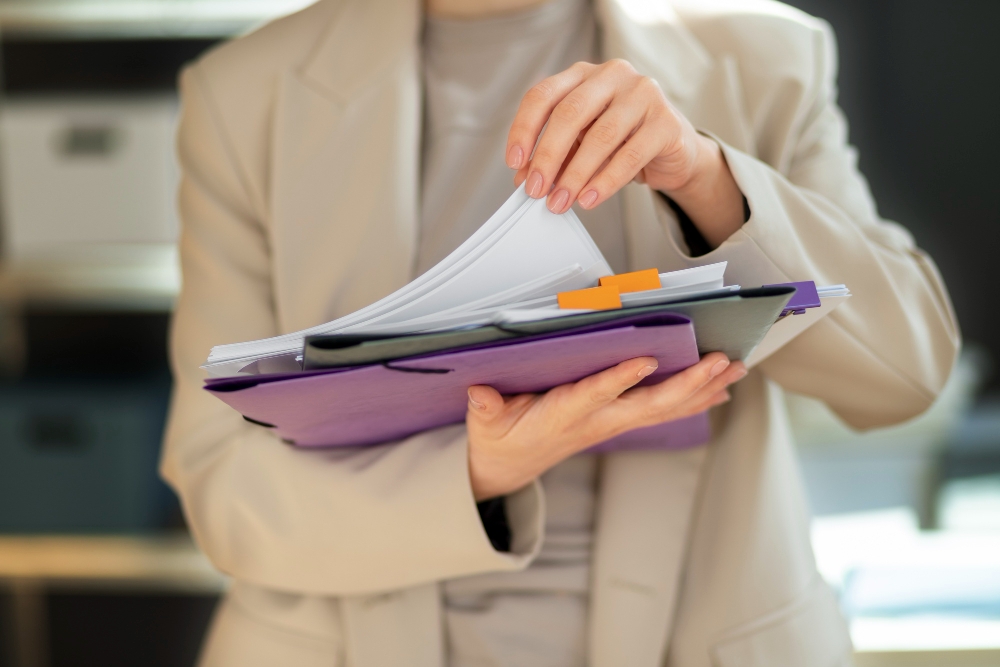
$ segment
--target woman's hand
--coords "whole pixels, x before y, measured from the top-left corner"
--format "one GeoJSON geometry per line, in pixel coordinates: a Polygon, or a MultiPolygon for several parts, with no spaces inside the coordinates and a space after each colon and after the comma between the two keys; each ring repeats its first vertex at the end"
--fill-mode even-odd
{"type": "Polygon", "coordinates": [[[521,488],[561,461],[592,446],[629,430],[690,416],[727,401],[729,397],[726,387],[747,373],[741,362],[730,363],[722,353],[711,353],[689,368],[656,385],[632,388],[657,369],[657,361],[649,356],[633,359],[574,383],[558,386],[543,394],[524,394],[505,398],[489,386],[474,386],[469,389],[469,403],[466,421],[469,440],[469,465],[472,488],[477,501],[508,494],[521,488]]]}
{"type": "Polygon", "coordinates": [[[508,166],[517,170],[515,184],[526,182],[526,192],[535,199],[548,195],[548,208],[557,214],[567,211],[576,200],[585,210],[595,208],[634,179],[670,196],[688,215],[711,246],[717,247],[744,223],[743,197],[716,142],[696,132],[692,124],[669,102],[655,80],[641,75],[625,60],[613,60],[600,65],[579,62],[568,69],[537,84],[523,98],[509,133],[506,156],[508,166]]]}

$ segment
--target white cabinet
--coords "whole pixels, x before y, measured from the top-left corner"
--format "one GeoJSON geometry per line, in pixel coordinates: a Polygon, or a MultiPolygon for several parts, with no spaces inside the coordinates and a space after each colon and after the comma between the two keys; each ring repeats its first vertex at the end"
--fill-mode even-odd
{"type": "Polygon", "coordinates": [[[87,252],[93,246],[173,243],[177,236],[176,189],[178,176],[173,145],[178,103],[173,95],[82,97],[65,96],[7,98],[0,109],[0,179],[3,229],[2,248],[6,260],[29,260],[87,252]]]}

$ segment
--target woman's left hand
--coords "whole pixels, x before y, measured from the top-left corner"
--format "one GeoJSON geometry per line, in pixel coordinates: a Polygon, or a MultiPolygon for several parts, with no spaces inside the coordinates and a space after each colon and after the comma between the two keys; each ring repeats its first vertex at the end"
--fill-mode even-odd
{"type": "Polygon", "coordinates": [[[576,200],[587,210],[600,205],[630,181],[637,180],[670,196],[689,216],[712,247],[717,247],[744,223],[743,198],[717,143],[696,131],[690,122],[669,102],[655,80],[641,75],[625,60],[614,60],[598,65],[581,62],[533,87],[523,98],[509,133],[506,153],[508,166],[517,170],[515,184],[526,182],[526,192],[535,199],[548,195],[548,208],[557,214],[567,211],[576,200]]]}

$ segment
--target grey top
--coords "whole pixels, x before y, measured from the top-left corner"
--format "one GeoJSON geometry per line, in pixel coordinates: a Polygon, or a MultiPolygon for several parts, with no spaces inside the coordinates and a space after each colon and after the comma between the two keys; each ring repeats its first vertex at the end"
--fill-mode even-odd
{"type": "MultiPolygon", "coordinates": [[[[506,136],[521,99],[531,86],[579,61],[596,61],[598,52],[597,30],[589,0],[551,0],[539,6],[494,18],[471,20],[427,19],[424,34],[424,64],[425,118],[423,144],[421,224],[416,270],[418,275],[433,266],[472,234],[514,192],[513,173],[505,164],[506,136]]],[[[627,271],[619,202],[616,196],[593,211],[574,208],[615,272],[627,271]]]]}
{"type": "MultiPolygon", "coordinates": [[[[473,20],[427,19],[424,36],[425,123],[422,180],[421,231],[416,269],[421,274],[457,247],[509,197],[513,190],[513,173],[504,163],[507,132],[523,94],[535,83],[581,60],[594,61],[598,56],[597,29],[589,0],[551,0],[542,5],[502,16],[473,20]]],[[[589,577],[598,458],[581,454],[553,468],[541,478],[546,494],[546,532],[540,556],[523,572],[486,574],[446,582],[443,589],[449,667],[495,666],[540,667],[582,667],[585,663],[585,638],[589,591],[589,577]]],[[[626,271],[626,251],[617,196],[591,212],[575,209],[615,272],[626,271]]]]}

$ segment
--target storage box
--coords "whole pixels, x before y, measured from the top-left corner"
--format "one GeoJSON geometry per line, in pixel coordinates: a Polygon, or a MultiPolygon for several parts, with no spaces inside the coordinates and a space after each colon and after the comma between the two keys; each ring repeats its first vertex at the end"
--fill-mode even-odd
{"type": "Polygon", "coordinates": [[[0,107],[0,181],[3,210],[3,255],[8,259],[37,259],[55,250],[64,257],[67,250],[90,245],[169,243],[176,240],[177,224],[175,201],[178,172],[173,150],[177,105],[175,95],[111,95],[100,97],[46,96],[6,98],[0,107]]]}
{"type": "Polygon", "coordinates": [[[90,379],[58,379],[52,378],[0,385],[0,532],[30,533],[47,532],[118,532],[152,530],[163,526],[174,508],[171,492],[157,477],[157,462],[168,399],[168,383],[164,380],[111,379],[100,382],[90,379]]]}

